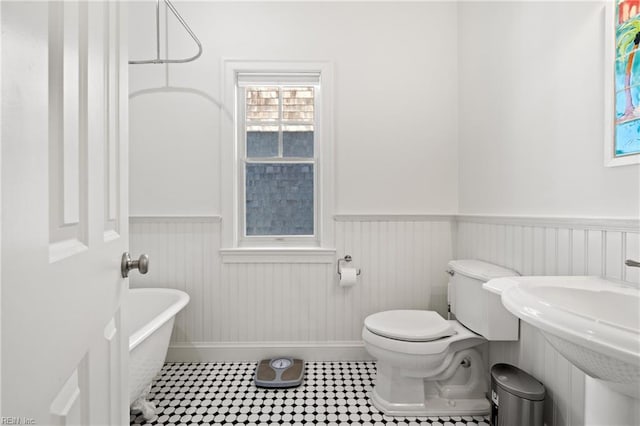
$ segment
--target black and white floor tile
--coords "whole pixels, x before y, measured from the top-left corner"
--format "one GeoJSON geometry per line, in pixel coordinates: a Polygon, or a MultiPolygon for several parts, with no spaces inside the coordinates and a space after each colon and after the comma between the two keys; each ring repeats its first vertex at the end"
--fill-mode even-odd
{"type": "Polygon", "coordinates": [[[252,381],[256,363],[250,362],[236,363],[181,363],[165,364],[159,377],[154,384],[149,399],[157,406],[157,415],[151,422],[146,422],[141,415],[130,415],[130,425],[228,425],[261,424],[265,425],[288,424],[328,425],[333,424],[356,425],[422,425],[445,426],[489,426],[488,417],[476,416],[429,417],[391,417],[384,415],[370,404],[367,394],[372,389],[375,376],[375,362],[306,362],[305,382],[297,388],[276,390],[256,388],[252,381]]]}

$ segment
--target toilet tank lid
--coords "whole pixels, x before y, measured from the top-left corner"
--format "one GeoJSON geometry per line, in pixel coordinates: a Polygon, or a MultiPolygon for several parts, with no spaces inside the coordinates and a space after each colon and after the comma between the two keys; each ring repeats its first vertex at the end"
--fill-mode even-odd
{"type": "Polygon", "coordinates": [[[448,263],[448,266],[456,273],[485,282],[495,278],[507,277],[520,275],[519,272],[490,263],[478,260],[469,259],[467,260],[453,260],[448,263]]]}

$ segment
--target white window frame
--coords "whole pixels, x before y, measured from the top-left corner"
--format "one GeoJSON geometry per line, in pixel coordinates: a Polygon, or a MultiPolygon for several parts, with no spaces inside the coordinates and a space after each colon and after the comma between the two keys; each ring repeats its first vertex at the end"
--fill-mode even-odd
{"type": "MultiPolygon", "coordinates": [[[[237,81],[237,130],[238,174],[237,178],[238,186],[238,246],[243,247],[254,247],[279,245],[289,247],[315,247],[319,246],[321,231],[321,223],[319,216],[321,201],[319,197],[321,186],[318,177],[318,173],[320,161],[319,154],[322,138],[322,123],[320,111],[322,103],[322,93],[319,73],[299,74],[255,74],[242,74],[243,79],[237,81]],[[246,167],[248,163],[289,164],[310,164],[313,168],[313,191],[314,195],[313,206],[314,221],[313,225],[314,235],[246,235],[246,167]],[[246,120],[246,87],[314,87],[314,118],[312,122],[287,122],[282,118],[283,104],[283,91],[279,90],[279,121],[272,123],[279,126],[288,124],[295,125],[313,125],[314,131],[314,148],[313,157],[304,158],[300,157],[269,157],[263,158],[253,157],[249,158],[246,153],[246,128],[249,124],[246,120]]],[[[283,152],[282,128],[279,129],[278,145],[279,155],[283,152]]],[[[270,125],[265,122],[259,124],[270,125]]]]}
{"type": "MultiPolygon", "coordinates": [[[[223,60],[223,101],[221,119],[221,166],[223,228],[222,233],[222,251],[223,261],[238,262],[246,255],[251,255],[252,261],[259,261],[261,253],[271,262],[280,255],[302,259],[306,262],[333,262],[335,252],[333,237],[333,216],[335,200],[334,181],[333,114],[333,67],[329,62],[223,60]],[[240,98],[238,76],[254,75],[267,79],[278,75],[287,76],[318,74],[320,83],[316,89],[316,102],[314,126],[314,210],[315,217],[314,236],[245,236],[245,206],[244,169],[240,163],[245,151],[244,113],[238,106],[244,107],[245,100],[240,98]]],[[[265,162],[280,162],[272,159],[265,159],[265,162]]],[[[299,84],[309,86],[309,82],[299,84]]]]}

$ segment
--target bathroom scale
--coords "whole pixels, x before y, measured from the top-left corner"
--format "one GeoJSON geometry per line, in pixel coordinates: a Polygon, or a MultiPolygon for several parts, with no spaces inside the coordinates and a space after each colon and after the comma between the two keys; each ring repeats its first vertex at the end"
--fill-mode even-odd
{"type": "Polygon", "coordinates": [[[265,359],[260,361],[257,366],[254,377],[254,382],[257,387],[268,388],[286,388],[299,386],[302,383],[304,374],[304,361],[300,359],[294,359],[290,357],[277,357],[279,358],[265,359]]]}

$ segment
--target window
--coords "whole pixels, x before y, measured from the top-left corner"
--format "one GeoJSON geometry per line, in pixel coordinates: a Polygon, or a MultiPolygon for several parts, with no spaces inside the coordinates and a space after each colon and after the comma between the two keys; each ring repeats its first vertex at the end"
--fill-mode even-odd
{"type": "Polygon", "coordinates": [[[221,121],[222,154],[222,262],[334,262],[333,233],[334,178],[333,166],[332,95],[333,74],[331,64],[323,62],[294,62],[228,60],[224,62],[223,110],[232,114],[223,114],[221,121]]]}
{"type": "Polygon", "coordinates": [[[238,74],[238,115],[238,194],[240,221],[239,242],[254,245],[278,243],[292,245],[318,245],[318,168],[318,146],[321,142],[316,116],[320,99],[320,81],[318,73],[269,75],[269,74],[238,74]]]}

